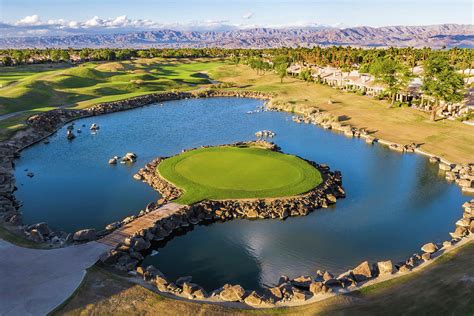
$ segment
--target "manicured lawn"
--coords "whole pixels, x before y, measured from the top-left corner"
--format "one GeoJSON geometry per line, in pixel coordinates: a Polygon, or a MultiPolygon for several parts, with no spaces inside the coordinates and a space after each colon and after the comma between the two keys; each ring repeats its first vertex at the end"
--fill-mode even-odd
{"type": "Polygon", "coordinates": [[[51,72],[62,68],[66,68],[70,67],[70,64],[64,63],[60,63],[56,64],[44,64],[26,65],[7,67],[0,67],[0,88],[3,88],[24,78],[30,77],[39,73],[51,72]]]}
{"type": "Polygon", "coordinates": [[[297,157],[254,147],[239,147],[221,146],[194,150],[164,160],[158,167],[159,174],[171,183],[184,190],[184,194],[176,201],[185,204],[191,204],[206,199],[214,200],[244,198],[269,198],[295,195],[307,192],[322,182],[321,173],[305,161],[297,157]]]}

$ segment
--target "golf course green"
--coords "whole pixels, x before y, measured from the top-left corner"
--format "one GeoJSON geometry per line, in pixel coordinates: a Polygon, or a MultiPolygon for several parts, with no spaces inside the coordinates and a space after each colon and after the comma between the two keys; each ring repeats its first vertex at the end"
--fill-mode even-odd
{"type": "Polygon", "coordinates": [[[158,165],[157,170],[160,176],[182,190],[183,194],[175,201],[184,204],[190,204],[204,200],[240,199],[251,198],[270,198],[296,195],[304,193],[314,188],[322,182],[321,173],[307,162],[297,157],[257,147],[250,147],[219,146],[192,150],[164,160],[158,165]]]}

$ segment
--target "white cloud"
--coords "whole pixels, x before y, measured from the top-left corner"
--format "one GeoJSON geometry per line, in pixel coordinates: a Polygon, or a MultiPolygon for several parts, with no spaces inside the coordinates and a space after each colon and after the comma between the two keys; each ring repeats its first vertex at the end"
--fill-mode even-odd
{"type": "Polygon", "coordinates": [[[39,16],[37,15],[30,15],[32,16],[27,16],[22,19],[21,19],[14,24],[18,25],[39,25],[42,23],[39,16]]]}
{"type": "MultiPolygon", "coordinates": [[[[52,19],[45,21],[35,14],[23,18],[13,23],[0,22],[0,30],[4,36],[10,37],[21,36],[30,36],[34,34],[45,36],[84,34],[89,34],[124,33],[136,31],[144,31],[162,29],[170,29],[178,31],[220,31],[264,27],[284,28],[297,27],[325,27],[319,24],[303,22],[295,22],[291,24],[283,25],[262,25],[246,23],[247,24],[234,24],[227,20],[215,20],[193,21],[186,23],[171,23],[165,24],[150,20],[136,19],[132,19],[124,15],[113,18],[102,18],[98,16],[94,16],[89,19],[81,21],[61,19],[52,19]]],[[[242,16],[243,19],[249,20],[253,18],[253,13],[249,12],[242,16]]]]}
{"type": "Polygon", "coordinates": [[[249,12],[245,14],[241,17],[244,19],[251,19],[254,15],[254,13],[253,12],[249,12]]]}

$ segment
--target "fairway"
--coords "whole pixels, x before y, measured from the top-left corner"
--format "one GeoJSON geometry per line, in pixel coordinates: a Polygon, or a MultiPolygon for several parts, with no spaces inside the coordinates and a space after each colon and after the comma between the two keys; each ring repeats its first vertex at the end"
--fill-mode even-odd
{"type": "Polygon", "coordinates": [[[297,157],[255,147],[240,147],[222,146],[194,150],[166,159],[158,165],[158,172],[162,177],[184,191],[183,195],[176,200],[180,203],[190,204],[206,199],[210,200],[255,198],[267,198],[297,195],[311,190],[322,182],[321,175],[318,170],[305,161],[297,157]]]}

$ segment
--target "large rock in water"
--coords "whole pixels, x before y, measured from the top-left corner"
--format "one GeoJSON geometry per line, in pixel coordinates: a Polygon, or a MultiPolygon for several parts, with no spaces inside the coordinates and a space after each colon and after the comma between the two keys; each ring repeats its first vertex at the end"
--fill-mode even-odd
{"type": "Polygon", "coordinates": [[[445,171],[450,171],[452,168],[452,166],[448,164],[442,163],[439,164],[439,169],[445,171]]]}
{"type": "Polygon", "coordinates": [[[248,305],[255,306],[261,305],[262,303],[262,298],[254,291],[253,291],[245,298],[244,302],[248,305]]]}
{"type": "Polygon", "coordinates": [[[301,276],[291,280],[291,283],[295,286],[308,289],[312,281],[312,278],[309,276],[301,276]]]}
{"type": "Polygon", "coordinates": [[[50,229],[46,223],[42,222],[41,223],[35,224],[34,227],[37,231],[41,233],[42,236],[46,236],[52,233],[51,229],[50,229]]]}
{"type": "Polygon", "coordinates": [[[97,236],[96,234],[96,230],[94,229],[83,229],[85,230],[80,230],[74,233],[73,238],[74,241],[90,241],[95,240],[97,236]]]}
{"type": "Polygon", "coordinates": [[[40,243],[44,241],[44,239],[41,233],[36,229],[32,229],[30,232],[30,234],[29,238],[35,242],[40,243]]]}
{"type": "Polygon", "coordinates": [[[394,268],[392,263],[393,262],[389,260],[387,261],[382,261],[377,263],[377,268],[379,272],[380,275],[391,274],[394,272],[394,268]]]}
{"type": "Polygon", "coordinates": [[[328,290],[326,285],[321,282],[317,281],[315,281],[311,283],[309,288],[310,292],[314,295],[321,293],[326,293],[328,290]]]}
{"type": "Polygon", "coordinates": [[[428,243],[424,245],[423,245],[421,249],[423,252],[430,253],[430,254],[435,252],[439,249],[438,248],[434,243],[428,243]]]}
{"type": "Polygon", "coordinates": [[[368,262],[369,261],[364,261],[358,266],[356,268],[352,270],[352,272],[356,281],[358,282],[363,281],[369,279],[373,276],[372,273],[370,266],[368,262]]]}
{"type": "Polygon", "coordinates": [[[225,301],[229,301],[233,302],[242,301],[243,297],[244,297],[245,293],[244,289],[239,285],[231,285],[228,284],[224,285],[223,289],[219,294],[221,299],[225,301]]]}

